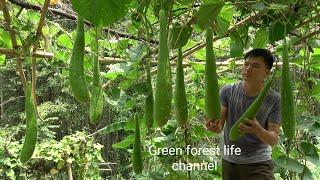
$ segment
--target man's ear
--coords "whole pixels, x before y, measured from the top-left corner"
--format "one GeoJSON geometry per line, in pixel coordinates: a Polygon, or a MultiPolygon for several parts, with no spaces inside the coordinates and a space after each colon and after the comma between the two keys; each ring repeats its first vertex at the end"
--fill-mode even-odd
{"type": "Polygon", "coordinates": [[[271,70],[269,68],[266,73],[268,75],[272,74],[271,73],[271,70]]]}

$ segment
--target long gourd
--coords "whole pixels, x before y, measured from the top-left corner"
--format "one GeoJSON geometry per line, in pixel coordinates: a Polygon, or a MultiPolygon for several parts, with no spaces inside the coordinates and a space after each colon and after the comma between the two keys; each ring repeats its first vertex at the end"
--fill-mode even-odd
{"type": "Polygon", "coordinates": [[[25,138],[22,149],[20,155],[20,161],[23,163],[27,162],[32,156],[34,151],[37,139],[37,121],[36,108],[34,98],[32,94],[32,87],[31,82],[28,82],[26,87],[25,94],[25,104],[26,122],[27,122],[25,134],[25,138]]]}
{"type": "Polygon", "coordinates": [[[69,78],[70,82],[71,90],[74,96],[79,102],[84,103],[88,102],[89,100],[89,93],[87,85],[85,80],[84,67],[84,48],[85,44],[84,39],[84,20],[80,17],[78,17],[77,26],[77,33],[75,41],[73,47],[72,57],[71,58],[69,68],[69,78]]]}
{"type": "Polygon", "coordinates": [[[137,174],[141,174],[141,173],[143,169],[143,164],[141,148],[140,130],[139,123],[139,119],[137,115],[134,116],[135,124],[135,135],[133,147],[133,155],[132,159],[133,163],[133,171],[137,174]]]}
{"type": "Polygon", "coordinates": [[[167,19],[166,14],[164,10],[160,10],[159,14],[160,30],[159,46],[160,45],[158,56],[157,74],[156,83],[155,101],[154,108],[154,118],[158,126],[161,127],[166,124],[170,117],[172,104],[172,98],[171,71],[169,61],[169,51],[167,41],[167,19]]]}
{"type": "Polygon", "coordinates": [[[145,115],[146,125],[148,129],[152,128],[154,123],[154,100],[152,86],[151,80],[150,63],[150,59],[148,59],[147,66],[147,77],[146,84],[148,92],[148,94],[145,100],[145,115]]]}
{"type": "Polygon", "coordinates": [[[216,63],[215,56],[213,50],[213,34],[212,29],[213,28],[209,27],[206,30],[206,53],[205,74],[205,103],[206,115],[209,120],[215,120],[220,118],[221,109],[220,104],[219,92],[218,77],[216,71],[216,63]]]}
{"type": "Polygon", "coordinates": [[[99,52],[98,41],[97,36],[96,39],[94,41],[92,46],[94,51],[93,60],[93,80],[91,93],[90,102],[89,113],[89,117],[91,122],[94,123],[100,122],[103,112],[104,104],[104,100],[103,91],[100,78],[100,69],[98,57],[99,52]]]}
{"type": "Polygon", "coordinates": [[[239,133],[239,127],[240,123],[244,123],[246,122],[246,118],[250,119],[254,119],[254,118],[258,112],[260,107],[264,100],[270,88],[272,83],[275,76],[275,72],[273,76],[273,77],[270,78],[266,83],[264,87],[258,96],[241,116],[237,122],[233,125],[229,133],[229,139],[232,141],[234,141],[241,137],[243,135],[240,131],[239,133]]]}
{"type": "Polygon", "coordinates": [[[184,75],[182,61],[183,60],[182,53],[182,49],[180,46],[178,49],[177,65],[176,72],[176,77],[175,96],[175,112],[177,121],[181,127],[184,127],[186,125],[188,116],[188,106],[185,88],[184,81],[184,75]]]}
{"type": "Polygon", "coordinates": [[[296,124],[294,110],[294,102],[293,91],[292,82],[289,65],[288,50],[287,44],[285,43],[284,42],[283,51],[283,58],[282,73],[281,94],[281,112],[282,128],[286,137],[291,140],[294,139],[295,135],[295,130],[296,124]]]}

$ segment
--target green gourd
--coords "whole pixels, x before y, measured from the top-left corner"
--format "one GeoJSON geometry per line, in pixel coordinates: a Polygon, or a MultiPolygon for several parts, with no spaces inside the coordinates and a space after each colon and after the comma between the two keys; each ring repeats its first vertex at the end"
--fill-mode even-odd
{"type": "Polygon", "coordinates": [[[206,53],[205,74],[205,105],[206,115],[209,120],[215,120],[220,118],[221,109],[220,102],[219,91],[218,78],[216,70],[216,63],[215,56],[213,50],[213,34],[212,29],[213,28],[209,27],[206,30],[206,53]]]}
{"type": "Polygon", "coordinates": [[[27,162],[32,156],[34,151],[37,139],[37,116],[35,103],[34,98],[32,94],[32,87],[31,82],[27,82],[27,84],[25,92],[25,106],[26,120],[27,124],[26,125],[25,138],[22,149],[20,155],[20,161],[23,163],[27,162]]]}
{"type": "Polygon", "coordinates": [[[185,88],[184,81],[184,76],[182,60],[183,60],[182,53],[182,49],[180,46],[178,49],[177,63],[176,76],[175,96],[175,112],[177,121],[181,127],[184,127],[186,125],[188,116],[188,105],[185,88]]]}
{"type": "Polygon", "coordinates": [[[237,121],[232,127],[229,133],[229,139],[232,141],[234,141],[241,137],[244,134],[239,131],[239,127],[240,123],[244,123],[246,122],[246,118],[250,119],[254,119],[260,108],[260,107],[264,100],[270,88],[275,76],[275,72],[273,76],[267,81],[262,90],[256,98],[247,109],[241,116],[237,121]]]}
{"type": "Polygon", "coordinates": [[[283,58],[282,73],[281,94],[281,112],[282,128],[284,133],[287,138],[291,140],[295,138],[296,121],[295,120],[294,106],[293,87],[292,82],[289,65],[288,51],[288,47],[286,43],[284,43],[283,50],[283,58]]]}
{"type": "Polygon", "coordinates": [[[96,40],[92,43],[92,47],[94,52],[93,59],[93,81],[92,85],[90,101],[89,112],[89,117],[91,122],[94,123],[100,122],[103,112],[104,104],[104,100],[103,91],[100,78],[100,69],[98,57],[99,52],[98,41],[96,37],[96,40]]]}
{"type": "Polygon", "coordinates": [[[137,174],[141,174],[141,173],[143,169],[143,164],[141,148],[140,130],[139,123],[139,119],[137,115],[134,116],[135,124],[135,132],[133,148],[133,155],[132,159],[133,163],[133,171],[137,174]]]}
{"type": "Polygon", "coordinates": [[[88,102],[89,100],[89,93],[87,85],[85,80],[84,67],[84,46],[85,48],[84,39],[84,20],[80,17],[78,17],[77,26],[77,33],[75,41],[73,46],[73,50],[70,62],[69,69],[69,78],[70,82],[71,90],[74,96],[79,102],[84,103],[88,102]]]}
{"type": "Polygon", "coordinates": [[[171,72],[169,58],[169,50],[167,42],[167,19],[165,10],[160,10],[159,14],[160,30],[160,39],[159,44],[160,46],[158,56],[158,64],[157,69],[156,88],[155,96],[154,113],[154,118],[158,126],[161,127],[166,124],[170,117],[172,104],[172,97],[171,72]]]}
{"type": "Polygon", "coordinates": [[[154,123],[154,100],[152,86],[151,80],[150,63],[150,58],[147,63],[147,68],[146,66],[147,72],[147,79],[146,84],[148,92],[148,94],[145,100],[145,115],[146,125],[148,129],[152,128],[154,123]]]}

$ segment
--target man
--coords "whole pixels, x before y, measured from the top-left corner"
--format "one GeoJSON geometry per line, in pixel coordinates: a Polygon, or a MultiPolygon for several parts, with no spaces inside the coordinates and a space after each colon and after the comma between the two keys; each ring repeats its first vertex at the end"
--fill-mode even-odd
{"type": "Polygon", "coordinates": [[[246,123],[240,124],[239,129],[244,135],[236,141],[232,142],[229,139],[229,133],[231,128],[253,101],[264,87],[264,82],[270,73],[274,59],[270,52],[264,49],[253,49],[246,54],[244,65],[241,72],[243,80],[232,85],[226,85],[220,89],[221,111],[221,116],[219,120],[209,120],[205,123],[208,130],[219,133],[224,129],[223,147],[229,147],[233,146],[241,149],[241,155],[227,155],[222,152],[222,174],[224,180],[257,180],[261,179],[265,180],[274,179],[273,168],[273,163],[271,159],[271,146],[277,144],[280,124],[280,94],[270,89],[255,118],[251,120],[247,119],[246,123]]]}

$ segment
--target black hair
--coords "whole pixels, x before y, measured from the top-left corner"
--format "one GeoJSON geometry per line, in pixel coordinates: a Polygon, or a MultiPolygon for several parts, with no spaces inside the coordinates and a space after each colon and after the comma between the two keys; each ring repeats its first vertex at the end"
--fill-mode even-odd
{"type": "Polygon", "coordinates": [[[246,53],[244,57],[246,60],[249,57],[262,57],[264,60],[264,62],[268,67],[270,69],[272,68],[274,60],[274,58],[269,50],[258,48],[254,49],[253,49],[246,53]]]}

